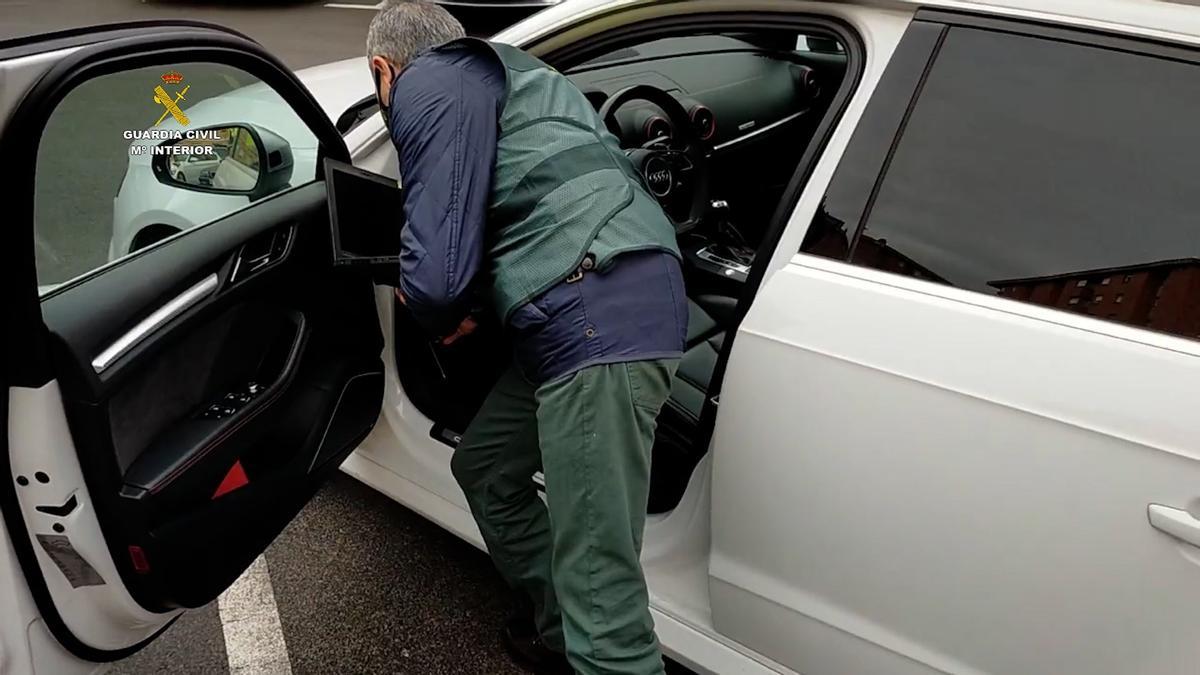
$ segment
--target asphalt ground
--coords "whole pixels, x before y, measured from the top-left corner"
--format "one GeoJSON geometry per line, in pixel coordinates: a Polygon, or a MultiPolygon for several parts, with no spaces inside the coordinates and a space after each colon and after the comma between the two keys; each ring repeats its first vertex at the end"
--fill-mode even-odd
{"type": "MultiPolygon", "coordinates": [[[[511,662],[499,643],[498,630],[508,610],[508,591],[485,555],[428,521],[347,476],[338,476],[319,494],[264,554],[292,673],[514,674],[523,672],[511,662]]],[[[218,604],[189,612],[161,638],[135,656],[115,666],[110,672],[123,674],[168,673],[206,674],[231,672],[218,604]]]]}

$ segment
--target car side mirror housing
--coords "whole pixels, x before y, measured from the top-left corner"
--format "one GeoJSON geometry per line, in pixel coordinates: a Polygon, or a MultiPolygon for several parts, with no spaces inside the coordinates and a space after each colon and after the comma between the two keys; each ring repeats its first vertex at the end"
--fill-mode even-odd
{"type": "Polygon", "coordinates": [[[162,184],[181,189],[217,194],[246,195],[252,202],[289,187],[294,166],[293,153],[286,140],[267,129],[250,124],[233,124],[183,130],[182,137],[165,140],[152,148],[151,168],[155,177],[162,184]]]}

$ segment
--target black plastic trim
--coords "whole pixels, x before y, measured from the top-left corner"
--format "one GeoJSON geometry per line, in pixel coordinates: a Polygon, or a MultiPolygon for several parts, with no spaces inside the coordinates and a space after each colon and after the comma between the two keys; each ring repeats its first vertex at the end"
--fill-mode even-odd
{"type": "Polygon", "coordinates": [[[275,404],[294,379],[305,344],[309,337],[307,322],[302,314],[296,313],[293,317],[296,333],[288,350],[282,371],[275,380],[267,385],[260,396],[221,423],[209,423],[203,440],[195,445],[193,454],[181,456],[171,456],[170,460],[182,460],[175,464],[160,462],[152,466],[144,460],[151,459],[145,451],[126,471],[123,478],[125,485],[141,490],[150,495],[160,492],[227,439],[233,433],[275,404]]]}
{"type": "Polygon", "coordinates": [[[1200,63],[1200,49],[1195,44],[1154,37],[1094,28],[1070,23],[1066,20],[1059,22],[994,14],[928,9],[921,9],[915,16],[916,20],[940,23],[947,25],[982,29],[1030,37],[1037,37],[1086,46],[1090,46],[1190,63],[1200,63]]]}
{"type": "Polygon", "coordinates": [[[379,106],[377,96],[373,93],[355,102],[339,115],[335,123],[335,128],[343,135],[347,134],[372,115],[378,113],[379,106]]]}
{"type": "MultiPolygon", "coordinates": [[[[164,29],[121,37],[96,35],[94,30],[71,31],[31,40],[4,43],[0,58],[13,58],[24,50],[34,53],[46,51],[53,40],[75,40],[87,45],[57,62],[31,87],[13,113],[0,138],[0,156],[8,158],[35,158],[48,118],[60,101],[75,87],[96,76],[125,69],[167,62],[206,60],[244,69],[276,89],[317,136],[321,149],[316,166],[320,167],[324,155],[348,161],[349,153],[342,138],[313,97],[290,70],[258,44],[236,33],[197,22],[152,22],[139,28],[160,27],[164,29]]],[[[9,309],[3,375],[6,394],[9,386],[39,388],[55,378],[48,348],[50,335],[42,319],[34,255],[34,173],[24,161],[6,161],[0,168],[0,178],[11,196],[6,227],[0,230],[0,250],[22,252],[5,261],[0,293],[9,309]]],[[[0,473],[5,479],[0,491],[0,507],[35,605],[53,636],[76,657],[95,662],[115,661],[135,653],[162,632],[123,650],[101,650],[83,643],[68,628],[59,613],[43,577],[11,480],[11,461],[7,449],[0,458],[0,473]]],[[[108,265],[57,289],[56,293],[113,268],[108,265]]]]}
{"type": "Polygon", "coordinates": [[[223,32],[253,42],[258,42],[243,33],[219,24],[194,20],[145,20],[131,22],[98,24],[33,35],[20,36],[0,41],[0,61],[74,47],[83,46],[121,37],[133,37],[139,35],[150,35],[164,28],[198,28],[223,32]]]}
{"type": "MultiPolygon", "coordinates": [[[[834,208],[836,213],[829,214],[845,223],[851,244],[878,189],[885,164],[894,151],[900,129],[905,122],[933,58],[947,31],[945,25],[923,22],[913,22],[909,26],[889,60],[839,161],[831,181],[845,195],[834,208]],[[856,177],[851,181],[843,181],[843,172],[856,177]]],[[[807,252],[813,232],[811,224],[800,249],[801,254],[807,252]]],[[[842,260],[850,259],[848,252],[842,260]]]]}
{"type": "MultiPolygon", "coordinates": [[[[892,72],[891,65],[884,75],[891,87],[882,84],[876,91],[885,97],[871,99],[875,106],[864,112],[863,124],[879,124],[888,130],[884,133],[891,137],[881,161],[874,165],[875,179],[856,222],[846,260],[852,260],[883,183],[883,179],[889,169],[917,102],[924,88],[933,65],[945,41],[948,30],[945,26],[921,22],[914,22],[905,36],[905,46],[912,46],[913,51],[904,53],[904,63],[895,62],[902,72],[892,72]],[[917,75],[915,84],[905,80],[905,76],[917,75]],[[925,45],[922,41],[933,40],[932,46],[925,45]]],[[[883,149],[871,147],[867,152],[883,149]]]]}

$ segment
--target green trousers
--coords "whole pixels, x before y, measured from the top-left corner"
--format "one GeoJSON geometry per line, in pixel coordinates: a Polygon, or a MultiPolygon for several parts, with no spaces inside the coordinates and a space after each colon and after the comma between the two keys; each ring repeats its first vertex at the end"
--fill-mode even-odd
{"type": "Polygon", "coordinates": [[[648,605],[648,592],[639,561],[649,489],[650,461],[657,416],[667,398],[678,359],[595,365],[537,387],[526,382],[513,367],[501,378],[466,431],[452,459],[452,470],[465,495],[495,564],[508,583],[532,597],[539,632],[548,647],[563,650],[577,673],[663,674],[663,664],[648,605]],[[531,477],[538,469],[544,472],[546,501],[540,499],[531,477]]]}

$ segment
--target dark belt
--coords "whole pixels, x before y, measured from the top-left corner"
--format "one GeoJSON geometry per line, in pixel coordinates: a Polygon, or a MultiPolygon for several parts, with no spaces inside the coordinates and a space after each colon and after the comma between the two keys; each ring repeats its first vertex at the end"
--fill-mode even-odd
{"type": "Polygon", "coordinates": [[[572,284],[581,280],[586,272],[592,271],[595,267],[595,258],[593,254],[588,253],[581,262],[579,266],[565,279],[565,283],[572,284]]]}

